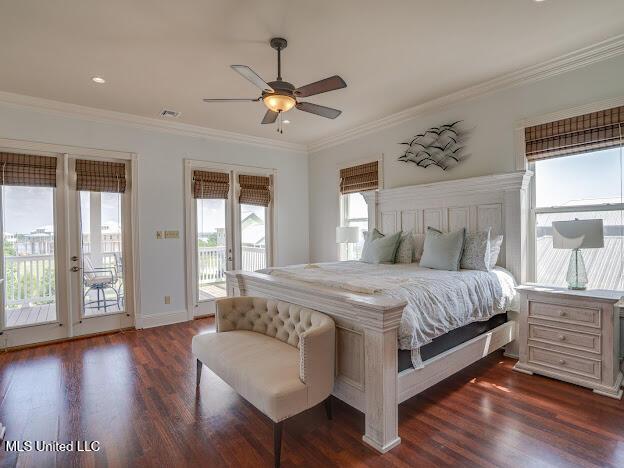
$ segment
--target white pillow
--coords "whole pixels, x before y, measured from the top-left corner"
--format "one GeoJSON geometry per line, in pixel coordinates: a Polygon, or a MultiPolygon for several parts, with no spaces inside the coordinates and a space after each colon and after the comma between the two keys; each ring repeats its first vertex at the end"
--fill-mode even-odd
{"type": "Polygon", "coordinates": [[[500,253],[501,247],[503,240],[503,235],[498,235],[490,239],[490,270],[496,266],[498,258],[500,253]]]}

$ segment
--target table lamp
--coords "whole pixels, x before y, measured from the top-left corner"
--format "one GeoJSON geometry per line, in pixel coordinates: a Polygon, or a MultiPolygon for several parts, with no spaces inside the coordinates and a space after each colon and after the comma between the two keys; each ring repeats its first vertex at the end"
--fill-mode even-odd
{"type": "Polygon", "coordinates": [[[586,269],[581,251],[581,249],[592,248],[604,248],[603,219],[587,220],[580,220],[576,219],[571,221],[556,221],[552,223],[553,233],[553,248],[558,249],[568,249],[572,250],[570,257],[566,279],[568,284],[568,289],[581,290],[585,290],[588,281],[586,269]]]}
{"type": "Polygon", "coordinates": [[[347,252],[350,243],[357,243],[359,239],[359,227],[355,226],[340,226],[336,228],[336,243],[343,243],[347,244],[347,252]]]}

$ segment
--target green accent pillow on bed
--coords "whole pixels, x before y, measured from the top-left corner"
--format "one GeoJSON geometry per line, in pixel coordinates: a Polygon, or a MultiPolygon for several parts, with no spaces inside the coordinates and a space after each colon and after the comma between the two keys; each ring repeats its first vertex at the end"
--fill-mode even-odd
{"type": "Polygon", "coordinates": [[[402,233],[401,231],[392,235],[386,236],[381,233],[375,228],[367,237],[362,253],[361,260],[362,262],[374,264],[385,263],[394,263],[396,253],[402,233]]]}
{"type": "Polygon", "coordinates": [[[465,235],[465,227],[449,233],[443,233],[434,228],[428,227],[427,229],[422,256],[420,262],[420,266],[432,269],[454,271],[458,271],[463,251],[465,235]]]}

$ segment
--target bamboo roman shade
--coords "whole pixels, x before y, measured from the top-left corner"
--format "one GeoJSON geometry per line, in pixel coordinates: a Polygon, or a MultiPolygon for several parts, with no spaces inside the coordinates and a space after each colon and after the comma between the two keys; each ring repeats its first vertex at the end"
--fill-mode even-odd
{"type": "Polygon", "coordinates": [[[620,146],[622,141],[622,133],[624,126],[624,106],[620,106],[611,109],[600,111],[526,128],[525,133],[526,148],[525,152],[528,162],[586,152],[594,150],[611,148],[620,146]]]}
{"type": "Polygon", "coordinates": [[[193,198],[198,199],[227,199],[229,191],[229,174],[225,173],[208,171],[194,170],[193,173],[193,181],[192,190],[193,198]]]}
{"type": "Polygon", "coordinates": [[[105,192],[124,193],[126,189],[126,167],[125,163],[108,162],[91,160],[76,160],[75,167],[76,177],[77,175],[76,189],[80,191],[105,192]]]}
{"type": "Polygon", "coordinates": [[[340,170],[340,194],[346,194],[379,189],[378,161],[363,164],[346,168],[340,170]]]}
{"type": "Polygon", "coordinates": [[[240,188],[239,203],[242,204],[254,205],[268,207],[271,200],[271,179],[267,176],[243,175],[239,175],[239,182],[240,188]]]}
{"type": "Polygon", "coordinates": [[[1,178],[0,182],[2,185],[25,186],[48,187],[56,187],[56,175],[57,161],[56,157],[10,153],[0,152],[1,178]]]}

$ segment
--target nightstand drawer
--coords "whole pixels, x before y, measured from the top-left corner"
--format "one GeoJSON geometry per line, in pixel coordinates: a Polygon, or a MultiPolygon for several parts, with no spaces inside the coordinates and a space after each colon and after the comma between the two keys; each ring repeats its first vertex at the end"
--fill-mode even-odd
{"type": "Polygon", "coordinates": [[[571,373],[595,379],[601,379],[601,362],[596,360],[589,359],[577,356],[572,356],[554,351],[535,347],[529,345],[529,354],[528,359],[530,363],[537,365],[571,373]]]}
{"type": "Polygon", "coordinates": [[[560,322],[600,328],[600,309],[596,308],[575,307],[561,304],[540,302],[530,300],[529,305],[528,316],[532,317],[556,321],[560,322]]]}
{"type": "Polygon", "coordinates": [[[601,351],[601,336],[575,331],[566,330],[547,326],[534,324],[529,323],[529,332],[528,339],[536,341],[540,341],[553,344],[567,348],[598,353],[598,355],[601,351]]]}

